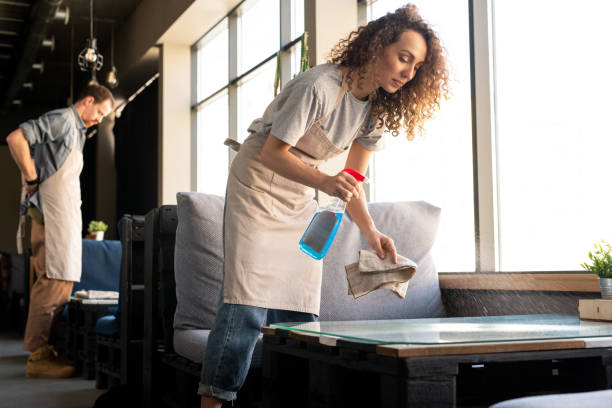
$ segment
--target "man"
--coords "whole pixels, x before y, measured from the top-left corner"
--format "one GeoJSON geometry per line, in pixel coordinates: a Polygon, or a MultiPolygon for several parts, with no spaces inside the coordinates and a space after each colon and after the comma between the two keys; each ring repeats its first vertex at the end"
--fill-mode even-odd
{"type": "MultiPolygon", "coordinates": [[[[28,358],[26,368],[26,376],[33,377],[56,378],[71,377],[76,369],[67,359],[59,357],[50,342],[50,336],[72,291],[73,282],[81,280],[81,199],[79,178],[83,164],[83,150],[86,139],[86,128],[97,124],[112,111],[114,101],[111,93],[106,87],[96,84],[89,84],[83,91],[78,101],[70,107],[47,112],[40,117],[23,123],[6,138],[12,156],[21,171],[22,189],[22,216],[27,214],[31,219],[31,232],[32,262],[37,278],[31,290],[29,312],[24,338],[24,350],[32,352],[28,358]]],[[[22,217],[18,234],[18,246],[20,250],[24,221],[22,217]]]]}

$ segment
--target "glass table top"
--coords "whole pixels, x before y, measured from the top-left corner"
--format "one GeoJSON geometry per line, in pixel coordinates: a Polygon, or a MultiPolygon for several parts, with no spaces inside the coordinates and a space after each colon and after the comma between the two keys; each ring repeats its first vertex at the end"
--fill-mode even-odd
{"type": "Polygon", "coordinates": [[[577,316],[565,315],[515,315],[513,316],[498,316],[388,320],[352,321],[330,321],[299,323],[279,323],[270,325],[271,327],[378,344],[403,344],[426,345],[495,342],[529,340],[542,340],[599,337],[612,337],[612,323],[581,320],[577,316]]]}

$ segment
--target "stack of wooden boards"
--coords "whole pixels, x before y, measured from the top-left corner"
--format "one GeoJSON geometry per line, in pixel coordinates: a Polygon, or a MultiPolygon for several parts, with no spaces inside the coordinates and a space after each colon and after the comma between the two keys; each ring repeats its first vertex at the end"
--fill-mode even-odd
{"type": "Polygon", "coordinates": [[[580,319],[584,319],[602,321],[612,321],[612,300],[604,299],[580,299],[578,308],[579,310],[579,315],[580,319]]]}

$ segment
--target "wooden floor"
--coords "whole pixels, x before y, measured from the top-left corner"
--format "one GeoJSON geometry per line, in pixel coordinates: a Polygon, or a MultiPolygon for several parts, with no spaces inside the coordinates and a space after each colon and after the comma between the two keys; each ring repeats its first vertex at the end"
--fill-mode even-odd
{"type": "Polygon", "coordinates": [[[31,379],[25,377],[26,360],[29,353],[22,350],[22,339],[13,333],[0,332],[0,408],[28,408],[33,407],[60,408],[88,408],[92,407],[96,399],[103,391],[95,389],[95,381],[86,381],[79,377],[68,379],[31,379]]]}

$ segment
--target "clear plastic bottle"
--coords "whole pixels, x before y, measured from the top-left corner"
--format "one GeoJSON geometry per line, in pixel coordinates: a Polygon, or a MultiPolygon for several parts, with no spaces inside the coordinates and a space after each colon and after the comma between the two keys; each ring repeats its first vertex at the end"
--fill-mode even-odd
{"type": "MultiPolygon", "coordinates": [[[[330,246],[334,239],[346,208],[346,203],[338,197],[334,197],[329,204],[318,208],[310,223],[299,242],[299,246],[302,251],[313,258],[319,260],[325,256],[330,246]]],[[[358,172],[352,169],[344,169],[343,171],[351,175],[361,182],[367,182],[367,178],[358,172]]]]}

